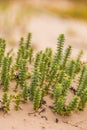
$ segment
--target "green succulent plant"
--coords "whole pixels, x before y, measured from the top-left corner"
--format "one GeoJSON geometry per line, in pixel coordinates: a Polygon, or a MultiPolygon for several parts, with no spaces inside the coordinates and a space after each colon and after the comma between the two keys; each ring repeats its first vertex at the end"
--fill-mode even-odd
{"type": "Polygon", "coordinates": [[[58,99],[62,94],[62,84],[59,83],[57,84],[56,85],[53,92],[55,103],[56,104],[58,99]]]}
{"type": "Polygon", "coordinates": [[[6,56],[5,58],[4,56],[3,63],[1,73],[1,80],[3,86],[4,84],[4,91],[8,91],[10,82],[10,69],[12,58],[13,57],[10,57],[6,56]]]}
{"type": "Polygon", "coordinates": [[[25,59],[21,59],[19,62],[18,68],[19,72],[19,82],[23,88],[23,86],[25,81],[26,81],[27,77],[27,63],[25,59]]]}
{"type": "Polygon", "coordinates": [[[0,40],[0,68],[2,65],[3,60],[5,53],[6,44],[5,40],[1,39],[0,40]]]}
{"type": "Polygon", "coordinates": [[[20,107],[21,100],[27,103],[29,99],[33,101],[33,107],[36,112],[40,107],[42,105],[42,101],[45,96],[51,96],[52,94],[52,99],[54,103],[54,108],[55,112],[56,112],[63,115],[64,114],[69,115],[73,112],[77,110],[84,110],[85,107],[87,102],[87,64],[82,62],[81,59],[83,53],[81,50],[77,57],[73,59],[71,56],[72,47],[68,46],[64,52],[64,43],[65,39],[64,34],[60,34],[57,41],[57,48],[55,53],[51,48],[47,48],[36,53],[36,55],[33,55],[34,50],[31,46],[31,40],[32,34],[30,33],[29,32],[26,39],[22,37],[21,37],[16,57],[16,61],[13,56],[13,54],[11,57],[11,54],[12,50],[8,51],[8,53],[5,52],[6,47],[6,43],[4,39],[0,39],[0,81],[2,89],[5,91],[2,97],[2,102],[5,107],[4,111],[6,112],[9,110],[11,101],[12,101],[13,96],[12,95],[8,96],[7,92],[9,89],[9,87],[12,91],[14,89],[17,94],[15,98],[15,108],[17,111],[20,107]],[[67,106],[67,102],[68,94],[72,92],[72,91],[74,92],[72,97],[67,106]],[[10,88],[11,84],[9,83],[16,83],[15,88],[10,88]],[[74,83],[76,87],[72,87],[74,83]]]}
{"type": "Polygon", "coordinates": [[[68,63],[67,69],[66,67],[66,72],[70,77],[72,80],[75,75],[75,62],[76,61],[72,60],[68,63]]]}
{"type": "Polygon", "coordinates": [[[62,69],[65,69],[66,65],[71,53],[71,48],[72,50],[71,46],[67,46],[69,47],[65,50],[65,53],[63,59],[62,66],[61,64],[62,69]]]}
{"type": "Polygon", "coordinates": [[[18,110],[20,107],[21,95],[21,93],[19,93],[16,95],[15,106],[15,110],[18,110]]]}
{"type": "Polygon", "coordinates": [[[28,89],[29,96],[31,100],[33,100],[34,94],[36,87],[40,85],[41,78],[41,74],[38,68],[35,68],[33,73],[31,77],[31,82],[28,89]]]}
{"type": "Polygon", "coordinates": [[[23,87],[22,94],[22,95],[24,102],[26,102],[28,97],[28,88],[26,82],[25,82],[23,87]]]}
{"type": "Polygon", "coordinates": [[[80,81],[78,82],[80,82],[77,89],[77,95],[79,95],[80,96],[82,92],[82,90],[83,92],[87,85],[87,66],[84,72],[83,70],[81,74],[82,78],[80,78],[80,81]],[[83,76],[82,77],[82,75],[83,75],[83,76]]]}
{"type": "Polygon", "coordinates": [[[72,99],[67,107],[66,112],[68,115],[71,114],[72,111],[76,111],[78,109],[80,101],[80,97],[76,95],[72,98],[72,99]]]}
{"type": "Polygon", "coordinates": [[[55,60],[57,60],[58,64],[60,62],[63,56],[63,48],[65,39],[64,34],[60,34],[58,38],[57,47],[57,51],[55,56],[55,60]]]}
{"type": "Polygon", "coordinates": [[[8,98],[8,96],[6,92],[4,92],[2,99],[2,103],[5,104],[7,102],[8,98]]]}
{"type": "Polygon", "coordinates": [[[36,110],[40,107],[42,98],[42,90],[39,86],[35,89],[33,101],[34,109],[35,110],[36,110]]]}
{"type": "Polygon", "coordinates": [[[87,102],[87,88],[83,90],[80,96],[80,97],[79,110],[84,110],[85,107],[87,102]]]}
{"type": "Polygon", "coordinates": [[[54,108],[55,111],[60,114],[64,114],[65,106],[65,97],[64,96],[60,96],[56,102],[54,108]]]}
{"type": "Polygon", "coordinates": [[[4,111],[7,112],[8,112],[9,109],[10,111],[10,105],[13,98],[13,95],[11,94],[8,99],[5,105],[4,111]]]}

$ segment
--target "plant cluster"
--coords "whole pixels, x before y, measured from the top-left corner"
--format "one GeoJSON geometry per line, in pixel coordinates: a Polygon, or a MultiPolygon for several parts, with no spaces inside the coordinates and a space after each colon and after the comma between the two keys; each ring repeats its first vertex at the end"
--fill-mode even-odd
{"type": "Polygon", "coordinates": [[[14,62],[12,64],[12,60],[14,61],[14,60],[10,53],[5,54],[5,48],[6,44],[4,40],[0,39],[0,68],[1,74],[0,79],[3,90],[5,91],[2,98],[2,103],[5,104],[5,111],[8,111],[12,100],[13,98],[15,101],[15,108],[17,111],[20,107],[20,103],[23,101],[25,103],[29,100],[33,101],[33,106],[34,110],[38,110],[41,105],[42,105],[42,101],[45,96],[50,95],[50,96],[54,102],[53,105],[53,110],[58,113],[60,114],[64,114],[68,115],[75,111],[79,110],[83,110],[85,108],[87,101],[87,69],[86,62],[84,65],[81,60],[81,58],[83,53],[81,50],[76,59],[71,58],[72,46],[68,46],[64,51],[64,44],[65,38],[63,34],[60,34],[60,35],[57,41],[57,48],[55,53],[54,54],[51,48],[47,48],[43,51],[41,51],[37,52],[35,56],[33,56],[33,50],[31,46],[31,33],[29,33],[26,40],[22,37],[20,41],[19,48],[17,54],[16,61],[14,62]],[[10,82],[12,82],[15,81],[16,83],[15,88],[12,88],[17,92],[18,92],[16,96],[12,96],[12,93],[8,98],[8,94],[10,87],[10,82]],[[72,92],[73,89],[73,94],[72,99],[67,102],[68,96],[68,94],[72,92]],[[29,68],[32,66],[32,69],[29,68]],[[75,84],[75,86],[72,85],[75,84]]]}

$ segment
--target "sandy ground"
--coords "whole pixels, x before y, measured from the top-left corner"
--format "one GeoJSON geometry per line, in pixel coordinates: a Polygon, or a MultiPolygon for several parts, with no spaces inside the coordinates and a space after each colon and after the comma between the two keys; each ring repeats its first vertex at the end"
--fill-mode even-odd
{"type": "Polygon", "coordinates": [[[0,112],[0,129],[5,130],[28,130],[26,129],[33,130],[87,130],[87,110],[86,108],[84,112],[79,112],[75,113],[71,116],[68,117],[64,116],[57,115],[57,114],[52,112],[52,111],[49,107],[49,106],[51,102],[49,97],[45,97],[45,99],[47,103],[46,105],[43,105],[41,109],[37,111],[40,111],[36,113],[34,113],[32,104],[31,102],[25,103],[27,104],[22,104],[21,106],[21,110],[15,111],[11,107],[11,111],[10,111],[6,114],[5,114],[2,112],[0,112]],[[45,112],[43,112],[39,114],[39,113],[43,108],[44,110],[45,108],[45,112]],[[58,120],[58,122],[55,121],[58,120]],[[32,114],[29,113],[33,113],[32,114]]]}

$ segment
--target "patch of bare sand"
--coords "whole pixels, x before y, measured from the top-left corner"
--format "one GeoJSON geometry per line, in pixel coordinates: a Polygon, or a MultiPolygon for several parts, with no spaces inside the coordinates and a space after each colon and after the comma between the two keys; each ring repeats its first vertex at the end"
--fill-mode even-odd
{"type": "Polygon", "coordinates": [[[32,103],[31,102],[25,103],[27,104],[22,104],[21,107],[22,109],[18,111],[16,111],[13,109],[6,114],[3,114],[3,112],[0,112],[0,128],[3,130],[29,130],[27,129],[32,130],[86,130],[87,128],[87,124],[86,126],[87,120],[87,110],[86,110],[83,112],[78,112],[74,114],[74,115],[70,117],[66,117],[58,115],[52,112],[48,106],[50,105],[50,104],[49,100],[50,101],[49,97],[45,97],[47,98],[45,99],[47,103],[47,105],[42,107],[45,108],[45,111],[39,114],[40,113],[28,114],[34,112],[33,109],[32,103]],[[58,119],[58,122],[55,121],[58,119]]]}
{"type": "Polygon", "coordinates": [[[84,50],[84,55],[82,59],[84,61],[86,61],[87,59],[87,24],[83,22],[74,20],[64,19],[49,15],[45,14],[41,14],[40,16],[40,14],[36,16],[32,16],[26,29],[27,32],[32,32],[32,41],[34,45],[37,45],[37,51],[40,50],[45,49],[47,47],[51,47],[54,51],[56,48],[57,39],[60,33],[61,35],[61,33],[65,34],[65,48],[68,45],[72,45],[73,49],[71,50],[73,51],[72,54],[73,57],[77,57],[76,56],[80,50],[84,50]]]}

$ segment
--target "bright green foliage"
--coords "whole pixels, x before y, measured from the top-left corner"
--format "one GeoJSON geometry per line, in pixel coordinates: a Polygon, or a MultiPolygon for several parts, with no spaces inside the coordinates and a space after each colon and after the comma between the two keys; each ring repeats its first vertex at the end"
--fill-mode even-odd
{"type": "Polygon", "coordinates": [[[75,64],[74,60],[71,60],[68,65],[67,68],[66,72],[67,71],[66,73],[70,76],[71,80],[74,76],[75,74],[75,64]]]}
{"type": "Polygon", "coordinates": [[[55,102],[56,104],[58,99],[62,94],[62,84],[58,84],[60,83],[56,84],[55,89],[54,87],[54,92],[53,93],[55,102]]]}
{"type": "Polygon", "coordinates": [[[18,67],[20,60],[24,59],[29,60],[30,64],[32,59],[33,53],[33,49],[31,47],[31,33],[29,33],[27,39],[26,43],[24,42],[24,38],[23,37],[21,38],[19,48],[17,53],[16,66],[18,67]]]}
{"type": "Polygon", "coordinates": [[[10,105],[13,98],[13,95],[11,94],[8,99],[5,105],[4,111],[6,112],[10,109],[10,105]]]}
{"type": "Polygon", "coordinates": [[[4,83],[4,91],[8,91],[9,87],[9,81],[10,83],[9,79],[9,75],[7,73],[4,83]]]}
{"type": "Polygon", "coordinates": [[[46,72],[46,61],[45,63],[46,57],[44,53],[42,55],[40,66],[41,78],[41,87],[43,84],[46,72]]]}
{"type": "Polygon", "coordinates": [[[79,96],[75,95],[72,99],[67,107],[66,112],[68,114],[69,114],[73,111],[76,111],[78,108],[80,101],[80,100],[79,96]]]}
{"type": "Polygon", "coordinates": [[[81,82],[78,87],[77,90],[77,95],[79,95],[80,96],[82,92],[87,86],[87,66],[85,71],[84,71],[82,79],[79,81],[81,82]]]}
{"type": "Polygon", "coordinates": [[[68,46],[68,48],[66,50],[63,58],[62,69],[64,69],[69,58],[71,53],[71,46],[68,46]]]}
{"type": "Polygon", "coordinates": [[[58,82],[61,83],[62,83],[63,79],[65,75],[65,71],[63,70],[61,70],[58,77],[58,82]]]}
{"type": "Polygon", "coordinates": [[[15,66],[12,66],[10,70],[10,79],[13,80],[15,79],[15,75],[14,74],[15,70],[15,66]]]}
{"type": "Polygon", "coordinates": [[[25,81],[22,92],[22,96],[25,103],[27,101],[28,93],[28,89],[26,83],[25,81]]]}
{"type": "Polygon", "coordinates": [[[44,53],[49,57],[52,57],[52,53],[53,53],[51,48],[46,48],[44,53]]]}
{"type": "Polygon", "coordinates": [[[30,64],[32,61],[33,53],[33,49],[31,47],[31,42],[32,34],[30,33],[28,33],[27,40],[25,46],[25,59],[28,59],[29,61],[30,64]]]}
{"type": "Polygon", "coordinates": [[[42,56],[40,64],[41,80],[41,87],[43,85],[46,78],[49,78],[48,75],[51,64],[52,52],[52,50],[48,48],[47,47],[45,51],[42,55],[42,56]]]}
{"type": "Polygon", "coordinates": [[[1,81],[4,86],[4,91],[7,91],[9,89],[10,79],[10,69],[12,58],[7,56],[8,57],[4,57],[2,68],[1,75],[1,81]]]}
{"type": "Polygon", "coordinates": [[[29,58],[29,63],[33,62],[32,61],[33,55],[33,49],[31,47],[28,52],[27,58],[28,56],[29,58]]]}
{"type": "Polygon", "coordinates": [[[23,36],[20,40],[19,49],[17,53],[16,65],[18,65],[21,58],[24,58],[22,57],[24,53],[24,48],[23,50],[24,46],[23,48],[24,40],[24,39],[23,36]]]}
{"type": "Polygon", "coordinates": [[[33,73],[31,77],[31,82],[28,90],[29,92],[29,96],[32,101],[34,94],[36,87],[40,85],[41,81],[40,83],[41,79],[41,74],[38,68],[35,68],[33,73]]]}
{"type": "Polygon", "coordinates": [[[87,88],[83,90],[80,96],[81,101],[80,101],[79,105],[79,109],[82,110],[84,109],[87,102],[87,88]]]}
{"type": "Polygon", "coordinates": [[[64,34],[60,34],[59,38],[58,39],[57,50],[55,58],[55,60],[57,60],[58,64],[62,58],[63,54],[62,55],[63,50],[64,42],[65,41],[64,34]]]}
{"type": "Polygon", "coordinates": [[[15,108],[17,111],[20,107],[21,96],[20,92],[18,95],[17,93],[15,104],[15,108]]]}
{"type": "Polygon", "coordinates": [[[0,68],[1,66],[3,61],[5,50],[6,45],[5,40],[1,39],[0,40],[0,68]]]}
{"type": "Polygon", "coordinates": [[[55,66],[51,68],[51,72],[50,70],[49,73],[48,83],[45,88],[46,92],[48,92],[50,86],[53,85],[54,80],[56,83],[55,79],[57,75],[57,70],[59,69],[59,65],[57,64],[55,64],[55,66]]]}
{"type": "Polygon", "coordinates": [[[8,98],[8,96],[6,92],[4,92],[2,99],[2,103],[5,104],[7,102],[8,98]]]}
{"type": "Polygon", "coordinates": [[[41,51],[37,53],[36,56],[34,64],[34,68],[38,68],[40,64],[42,56],[42,51],[41,51]]]}
{"type": "Polygon", "coordinates": [[[26,81],[27,77],[27,63],[25,59],[21,59],[19,62],[18,68],[19,72],[19,82],[23,88],[23,86],[25,81],[26,81]]]}
{"type": "Polygon", "coordinates": [[[31,42],[32,34],[30,33],[28,33],[26,44],[26,49],[28,50],[31,46],[31,42]]]}
{"type": "Polygon", "coordinates": [[[1,81],[3,85],[6,77],[7,72],[8,74],[8,67],[7,69],[8,64],[7,66],[8,62],[8,58],[6,56],[3,61],[3,63],[1,75],[1,81]]]}
{"type": "Polygon", "coordinates": [[[51,67],[52,57],[53,59],[52,54],[52,49],[48,48],[47,47],[44,53],[45,53],[45,59],[46,69],[46,73],[48,76],[50,68],[51,67]]]}
{"type": "Polygon", "coordinates": [[[55,111],[60,114],[64,114],[65,106],[65,97],[64,96],[60,96],[56,102],[54,108],[55,111]]]}
{"type": "Polygon", "coordinates": [[[63,96],[67,96],[71,83],[71,79],[67,76],[63,79],[62,85],[63,89],[62,87],[62,94],[63,96]]]}
{"type": "Polygon", "coordinates": [[[54,77],[55,76],[57,72],[57,68],[54,67],[59,67],[60,64],[63,56],[63,51],[64,41],[65,39],[63,34],[60,34],[59,39],[58,37],[57,48],[55,55],[53,57],[51,65],[50,72],[48,73],[52,73],[51,79],[53,76],[53,74],[55,74],[54,77]],[[55,70],[56,68],[56,72],[55,70]],[[54,69],[54,70],[53,71],[53,69],[54,69]]]}
{"type": "Polygon", "coordinates": [[[20,41],[19,47],[21,47],[24,43],[24,38],[22,37],[21,36],[20,41]]]}
{"type": "Polygon", "coordinates": [[[84,75],[86,70],[86,66],[83,66],[81,72],[79,81],[79,85],[82,83],[84,75]]]}
{"type": "Polygon", "coordinates": [[[14,90],[16,92],[18,88],[19,82],[17,79],[16,84],[14,90]]]}
{"type": "Polygon", "coordinates": [[[83,54],[83,51],[80,51],[78,56],[77,57],[75,64],[75,72],[78,73],[80,71],[81,67],[81,58],[83,54]]]}
{"type": "Polygon", "coordinates": [[[45,55],[43,62],[42,60],[43,64],[43,71],[42,75],[43,73],[42,78],[42,83],[43,85],[46,84],[47,80],[49,81],[50,74],[50,70],[53,56],[52,55],[52,49],[48,48],[46,48],[44,53],[44,57],[45,55]]]}
{"type": "Polygon", "coordinates": [[[42,89],[39,87],[38,87],[35,89],[33,101],[34,106],[34,110],[37,110],[40,106],[42,98],[42,89]]]}

